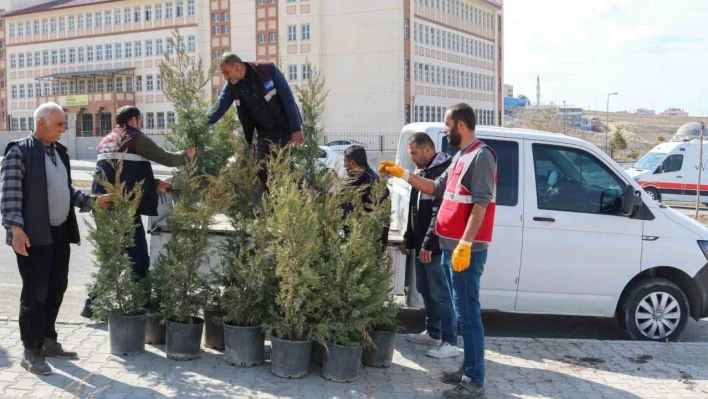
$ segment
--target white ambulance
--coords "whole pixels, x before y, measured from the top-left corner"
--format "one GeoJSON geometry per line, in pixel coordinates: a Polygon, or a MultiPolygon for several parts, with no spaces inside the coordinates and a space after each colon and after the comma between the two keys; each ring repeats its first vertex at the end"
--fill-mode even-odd
{"type": "MultiPolygon", "coordinates": [[[[696,319],[708,317],[708,228],[692,219],[653,200],[629,173],[603,152],[588,142],[562,135],[525,130],[478,126],[477,135],[498,154],[497,206],[493,239],[481,283],[481,302],[484,309],[523,313],[614,317],[632,339],[660,341],[680,339],[689,317],[696,319]]],[[[416,123],[405,126],[400,134],[396,162],[411,171],[416,170],[407,152],[408,139],[416,132],[424,132],[432,137],[438,149],[453,154],[458,150],[447,145],[442,123],[416,123]]],[[[410,185],[401,179],[392,178],[390,182],[394,213],[393,229],[406,229],[410,185]]]]}
{"type": "Polygon", "coordinates": [[[708,204],[708,152],[708,142],[702,143],[697,139],[689,142],[675,141],[662,143],[653,148],[632,167],[627,171],[645,190],[654,199],[658,201],[695,201],[697,194],[698,175],[700,160],[700,148],[703,147],[702,179],[701,184],[701,201],[708,204]]]}

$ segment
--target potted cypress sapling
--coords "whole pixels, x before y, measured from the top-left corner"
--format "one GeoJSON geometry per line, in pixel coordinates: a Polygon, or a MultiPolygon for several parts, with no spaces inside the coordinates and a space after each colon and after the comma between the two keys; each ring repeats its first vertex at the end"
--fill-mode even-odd
{"type": "Polygon", "coordinates": [[[93,211],[95,227],[87,223],[89,231],[88,239],[93,245],[94,263],[99,269],[93,273],[94,281],[90,287],[90,292],[95,293],[92,305],[94,320],[108,320],[110,347],[111,353],[118,355],[133,355],[142,353],[144,349],[145,324],[147,311],[142,306],[147,297],[146,279],[138,279],[133,275],[132,262],[125,250],[134,245],[135,218],[142,194],[142,183],[137,184],[129,191],[120,180],[123,162],[119,159],[114,165],[116,172],[114,183],[109,182],[104,174],[96,177],[111,198],[112,206],[106,209],[95,207],[93,211]]]}
{"type": "MultiPolygon", "coordinates": [[[[348,190],[353,210],[343,222],[347,227],[347,234],[338,245],[332,243],[333,252],[326,257],[326,263],[321,269],[324,286],[329,288],[323,295],[322,317],[315,331],[315,338],[325,346],[322,373],[324,378],[338,382],[352,382],[357,378],[364,345],[370,344],[369,329],[380,316],[382,304],[386,302],[390,289],[391,271],[390,260],[380,241],[381,234],[389,220],[388,198],[376,205],[363,204],[360,190],[348,190]]],[[[371,186],[371,198],[383,198],[386,188],[384,180],[371,186]]]]}
{"type": "Polygon", "coordinates": [[[291,168],[287,150],[278,150],[274,158],[269,161],[269,191],[263,198],[263,226],[271,233],[272,238],[264,249],[265,253],[271,253],[275,259],[278,290],[276,297],[269,310],[268,320],[265,324],[272,332],[271,340],[272,346],[271,358],[272,372],[279,377],[292,378],[300,378],[307,375],[312,345],[311,334],[314,316],[320,300],[322,288],[315,265],[319,258],[323,243],[319,220],[320,214],[317,210],[317,193],[312,190],[302,189],[301,184],[305,179],[305,172],[300,168],[291,168]]]}
{"type": "Polygon", "coordinates": [[[204,321],[201,317],[196,316],[206,303],[209,293],[206,274],[200,271],[201,266],[207,265],[211,247],[208,237],[209,228],[213,221],[215,215],[225,210],[225,203],[223,187],[224,177],[199,176],[196,172],[196,161],[190,160],[185,167],[175,173],[175,179],[182,189],[180,200],[176,202],[173,210],[166,220],[171,235],[157,259],[153,275],[156,293],[161,300],[160,312],[167,321],[165,350],[168,358],[179,360],[190,360],[198,357],[201,344],[204,321]]]}
{"type": "Polygon", "coordinates": [[[392,364],[396,338],[397,334],[401,329],[397,316],[401,306],[397,304],[392,296],[390,296],[382,305],[380,310],[377,314],[371,321],[371,327],[367,328],[370,341],[363,351],[362,358],[362,364],[371,367],[380,367],[387,368],[392,364]]]}

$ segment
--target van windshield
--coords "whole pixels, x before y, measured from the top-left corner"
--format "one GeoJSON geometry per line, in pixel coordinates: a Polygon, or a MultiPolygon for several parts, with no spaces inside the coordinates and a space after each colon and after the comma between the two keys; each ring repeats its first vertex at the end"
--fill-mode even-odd
{"type": "Polygon", "coordinates": [[[635,169],[648,170],[653,170],[658,163],[666,156],[666,153],[649,152],[637,162],[634,166],[635,169]]]}

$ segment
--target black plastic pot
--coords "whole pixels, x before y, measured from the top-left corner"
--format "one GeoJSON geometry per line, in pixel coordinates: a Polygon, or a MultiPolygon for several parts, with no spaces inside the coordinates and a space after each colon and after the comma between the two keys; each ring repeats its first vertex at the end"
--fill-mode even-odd
{"type": "Polygon", "coordinates": [[[273,336],[271,338],[272,349],[271,354],[271,372],[277,376],[284,378],[301,378],[307,375],[309,368],[309,364],[312,348],[312,340],[302,341],[295,341],[283,340],[273,336]]]}
{"type": "Polygon", "coordinates": [[[168,358],[175,360],[188,360],[195,359],[199,357],[203,331],[204,325],[204,320],[198,317],[192,317],[192,324],[180,323],[172,321],[167,321],[166,342],[165,352],[168,358]]]}
{"type": "Polygon", "coordinates": [[[260,327],[242,327],[229,325],[225,323],[223,325],[223,332],[225,343],[225,359],[228,364],[234,365],[240,367],[250,367],[260,365],[264,362],[265,356],[265,334],[260,327]]]}
{"type": "Polygon", "coordinates": [[[204,309],[203,313],[205,322],[204,335],[204,347],[223,350],[225,348],[224,339],[224,329],[222,325],[221,318],[226,315],[226,312],[220,310],[210,309],[204,309]],[[218,318],[217,322],[213,321],[218,318]]]}
{"type": "Polygon", "coordinates": [[[143,338],[146,332],[146,320],[147,310],[142,309],[134,315],[126,316],[112,316],[108,318],[108,327],[111,353],[115,355],[137,355],[143,353],[145,349],[145,342],[143,338]]]}
{"type": "Polygon", "coordinates": [[[164,345],[166,340],[166,323],[162,323],[162,317],[158,315],[148,315],[146,319],[146,323],[145,344],[164,345]]]}
{"type": "Polygon", "coordinates": [[[348,347],[327,343],[322,369],[322,375],[325,379],[337,382],[345,383],[354,382],[357,378],[360,367],[362,354],[362,346],[352,347],[348,347]]]}
{"type": "Polygon", "coordinates": [[[389,367],[392,363],[396,337],[396,333],[387,331],[374,331],[369,333],[370,336],[375,346],[364,350],[362,354],[362,363],[367,366],[372,367],[389,367]]]}
{"type": "Polygon", "coordinates": [[[324,353],[326,350],[323,345],[318,342],[314,341],[312,345],[312,348],[311,361],[321,366],[323,362],[324,358],[324,353]]]}

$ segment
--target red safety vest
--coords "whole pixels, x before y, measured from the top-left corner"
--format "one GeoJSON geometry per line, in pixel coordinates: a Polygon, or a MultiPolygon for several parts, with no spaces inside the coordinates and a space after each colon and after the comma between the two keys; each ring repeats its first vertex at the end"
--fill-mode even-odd
{"type": "MultiPolygon", "coordinates": [[[[469,187],[465,187],[462,183],[463,178],[473,160],[484,147],[490,149],[496,161],[497,155],[493,150],[482,142],[478,140],[463,154],[458,153],[455,160],[448,169],[447,181],[444,196],[437,217],[435,232],[440,237],[458,241],[462,239],[465,230],[474,205],[469,187]]],[[[496,204],[497,173],[495,173],[494,180],[493,197],[487,206],[484,218],[481,226],[473,242],[491,242],[492,238],[496,204]]]]}

